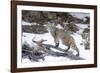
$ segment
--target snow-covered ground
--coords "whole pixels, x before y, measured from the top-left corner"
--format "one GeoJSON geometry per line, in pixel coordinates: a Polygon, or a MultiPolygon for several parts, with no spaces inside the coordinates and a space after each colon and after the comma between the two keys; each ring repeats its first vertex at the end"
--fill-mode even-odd
{"type": "MultiPolygon", "coordinates": [[[[32,42],[32,38],[34,41],[37,41],[41,39],[48,40],[42,43],[48,44],[55,45],[54,40],[50,33],[40,34],[36,34],[23,32],[22,35],[22,44],[26,43],[30,45],[31,47],[36,45],[36,44],[32,42]]],[[[73,37],[75,40],[76,44],[79,49],[80,53],[80,57],[84,58],[86,60],[90,60],[92,57],[92,53],[94,53],[89,50],[85,50],[84,47],[84,45],[81,45],[82,41],[82,39],[81,35],[80,35],[76,33],[75,33],[72,35],[70,36],[74,36],[73,37]]],[[[66,61],[70,61],[70,59],[65,57],[60,57],[62,56],[58,57],[50,56],[46,56],[44,61],[42,62],[55,62],[66,61]]],[[[28,59],[22,59],[22,63],[33,63],[28,59]]],[[[60,42],[59,48],[60,46],[63,50],[64,49],[68,46],[63,45],[61,41],[60,42]]],[[[83,28],[87,28],[87,25],[81,24],[78,25],[77,23],[78,26],[83,28]]],[[[76,53],[73,49],[69,49],[75,54],[76,53]]],[[[79,32],[81,33],[82,32],[82,28],[79,32]]],[[[53,51],[58,51],[54,49],[53,51]]],[[[42,61],[41,59],[40,62],[42,61]]]]}
{"type": "Polygon", "coordinates": [[[71,12],[70,14],[75,17],[82,19],[84,19],[86,17],[90,17],[90,14],[88,13],[76,13],[78,12],[74,13],[76,12],[71,12]]]}

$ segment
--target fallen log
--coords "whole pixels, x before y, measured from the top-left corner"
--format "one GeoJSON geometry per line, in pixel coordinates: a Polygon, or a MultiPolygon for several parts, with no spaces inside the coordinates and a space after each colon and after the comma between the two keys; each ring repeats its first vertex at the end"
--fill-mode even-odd
{"type": "MultiPolygon", "coordinates": [[[[39,51],[35,52],[32,51],[33,48],[32,48],[27,45],[26,44],[27,50],[24,46],[24,49],[22,46],[22,58],[28,58],[32,61],[35,62],[33,61],[39,62],[39,60],[43,60],[44,61],[46,56],[60,57],[65,57],[70,59],[71,60],[83,60],[85,59],[78,56],[75,56],[72,51],[70,51],[66,52],[66,51],[59,47],[55,48],[55,46],[48,44],[42,44],[45,46],[46,50],[43,52],[39,51]],[[51,48],[61,51],[62,52],[55,51],[54,52],[51,48]]],[[[25,47],[25,44],[24,45],[25,47]]]]}
{"type": "Polygon", "coordinates": [[[52,55],[55,56],[61,56],[69,58],[72,60],[84,60],[84,59],[78,56],[74,55],[71,51],[67,51],[67,52],[61,48],[59,47],[55,48],[55,46],[48,44],[42,44],[47,47],[45,48],[53,48],[62,52],[64,53],[57,52],[51,51],[53,50],[48,50],[47,52],[52,55]]]}
{"type": "Polygon", "coordinates": [[[22,58],[27,58],[31,60],[31,61],[35,61],[38,62],[41,58],[44,62],[44,55],[40,52],[32,52],[32,50],[28,50],[24,49],[22,51],[22,58]]]}

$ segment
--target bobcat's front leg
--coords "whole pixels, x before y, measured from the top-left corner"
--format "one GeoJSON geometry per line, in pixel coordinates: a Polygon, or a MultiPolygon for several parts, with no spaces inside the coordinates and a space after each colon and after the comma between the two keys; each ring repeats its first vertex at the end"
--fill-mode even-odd
{"type": "Polygon", "coordinates": [[[55,43],[55,48],[59,47],[59,43],[55,43]]]}
{"type": "Polygon", "coordinates": [[[56,49],[59,45],[59,39],[56,32],[54,34],[52,31],[52,35],[54,39],[55,47],[56,49]]]}
{"type": "Polygon", "coordinates": [[[55,42],[55,48],[59,47],[59,41],[56,37],[54,40],[55,42]]]}

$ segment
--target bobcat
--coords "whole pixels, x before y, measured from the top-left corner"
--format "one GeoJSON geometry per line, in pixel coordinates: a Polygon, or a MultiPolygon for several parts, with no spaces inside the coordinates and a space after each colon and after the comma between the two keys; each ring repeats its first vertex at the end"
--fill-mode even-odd
{"type": "Polygon", "coordinates": [[[66,52],[71,48],[75,50],[76,50],[77,53],[76,56],[79,56],[79,50],[76,45],[75,42],[74,38],[70,35],[70,32],[66,31],[63,30],[65,29],[60,29],[58,28],[53,24],[48,23],[47,28],[48,30],[51,34],[54,39],[55,45],[55,47],[58,47],[59,45],[59,40],[61,40],[63,44],[64,45],[68,47],[66,51],[66,52]]]}

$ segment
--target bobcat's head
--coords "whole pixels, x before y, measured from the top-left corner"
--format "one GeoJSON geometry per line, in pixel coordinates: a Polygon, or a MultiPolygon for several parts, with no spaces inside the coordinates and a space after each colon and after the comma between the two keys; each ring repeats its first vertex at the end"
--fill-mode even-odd
{"type": "Polygon", "coordinates": [[[57,26],[53,23],[48,22],[46,26],[47,30],[50,31],[54,30],[56,27],[57,26]]]}

